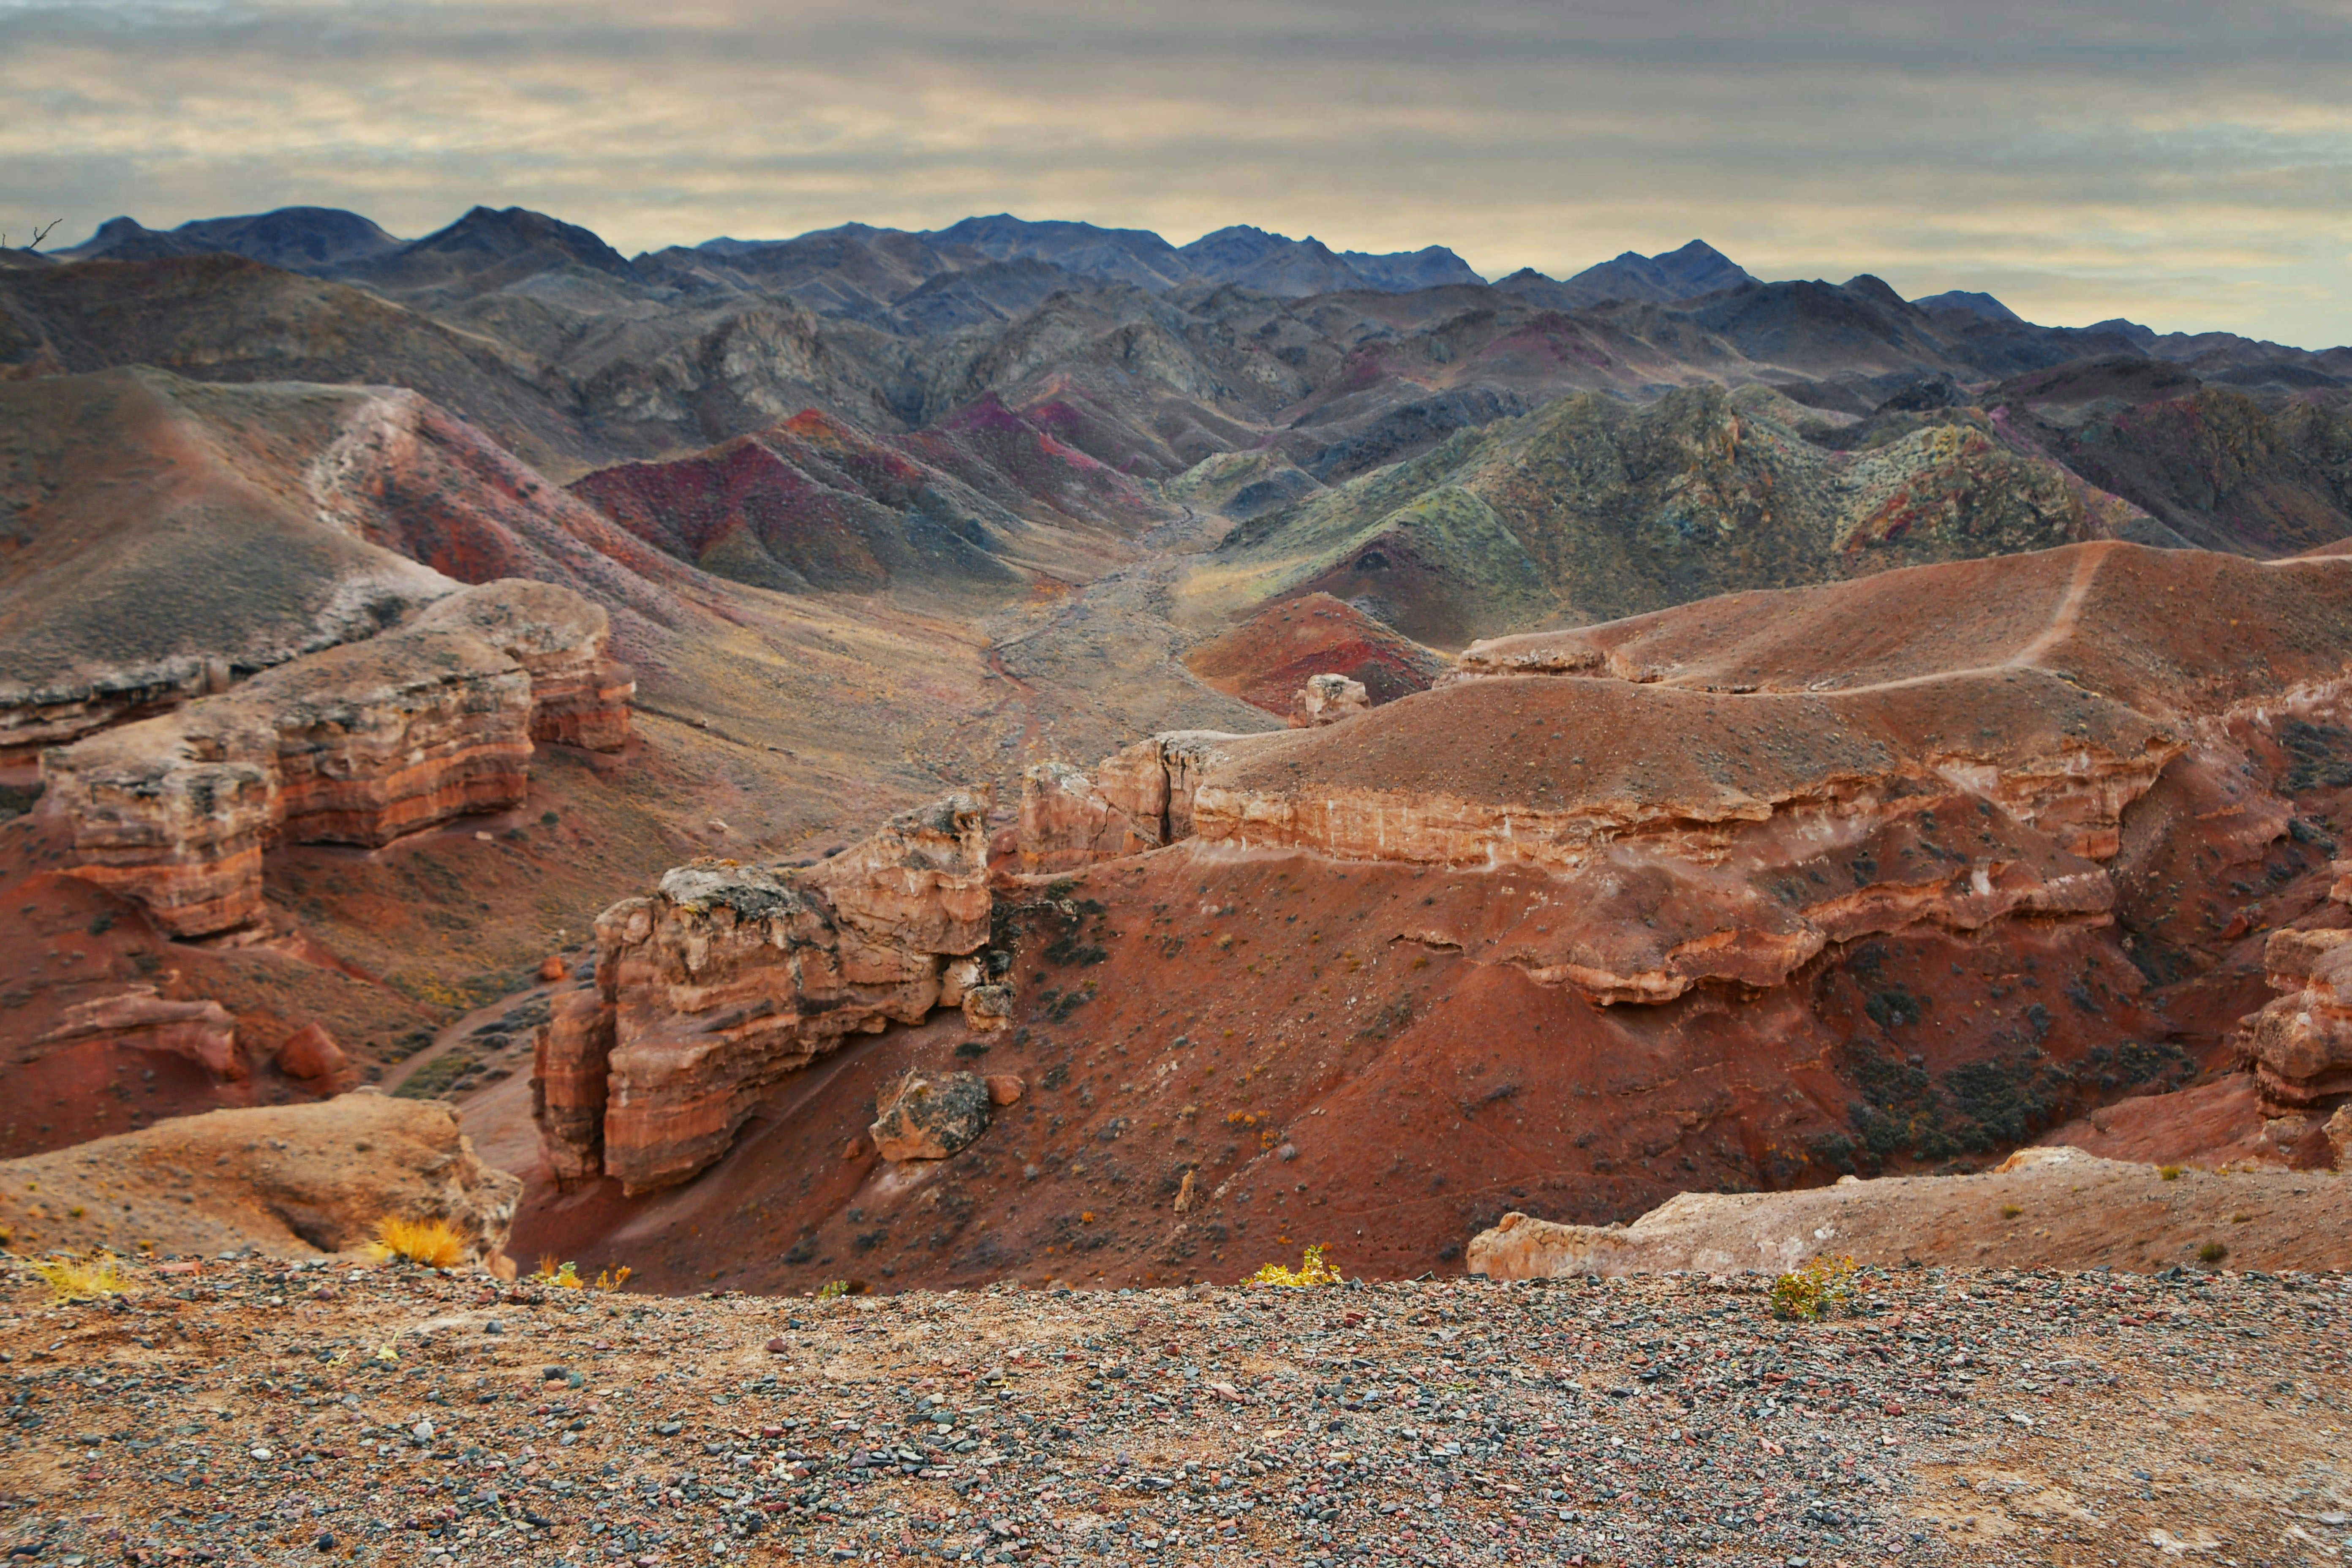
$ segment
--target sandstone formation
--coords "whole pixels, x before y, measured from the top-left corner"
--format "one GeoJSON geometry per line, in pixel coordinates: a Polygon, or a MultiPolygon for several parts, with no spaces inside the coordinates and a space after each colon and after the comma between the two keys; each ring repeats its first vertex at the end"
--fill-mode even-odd
{"type": "Polygon", "coordinates": [[[0,1222],[21,1245],[49,1251],[106,1247],[127,1254],[145,1243],[164,1253],[211,1255],[249,1247],[278,1258],[354,1253],[366,1246],[384,1217],[446,1221],[486,1259],[497,1262],[509,1237],[522,1184],[478,1160],[455,1110],[443,1103],[392,1099],[365,1089],[311,1104],[211,1111],[0,1165],[0,1222]]]}
{"type": "Polygon", "coordinates": [[[1312,728],[1334,723],[1366,711],[1370,707],[1365,684],[1339,674],[1326,673],[1314,676],[1293,696],[1289,717],[1290,728],[1312,728]]]}
{"type": "Polygon", "coordinates": [[[629,679],[604,658],[605,612],[557,586],[517,581],[460,591],[436,603],[406,627],[287,662],[228,692],[43,753],[48,795],[71,823],[77,875],[141,901],[162,928],[178,936],[203,936],[250,925],[262,916],[262,852],[274,841],[377,845],[467,813],[507,808],[523,800],[534,736],[610,750],[626,742],[629,679]]]}
{"type": "Polygon", "coordinates": [[[1683,1194],[1626,1226],[1560,1225],[1510,1212],[1468,1244],[1467,1268],[1500,1280],[1674,1271],[1781,1273],[1821,1256],[1889,1268],[1911,1265],[2083,1269],[2105,1266],[2138,1271],[2197,1260],[2200,1247],[2221,1240],[2232,1267],[2328,1270],[2352,1266],[2352,1184],[2286,1172],[2182,1172],[2169,1181],[2154,1166],[2105,1160],[2063,1147],[2022,1150],[1994,1172],[1979,1175],[1891,1177],[1790,1193],[1683,1194]]]}
{"type": "Polygon", "coordinates": [[[602,1172],[633,1193],[687,1180],[724,1152],[763,1089],[836,1047],[847,1034],[922,1020],[938,1005],[960,1005],[988,988],[970,958],[987,943],[990,921],[984,798],[959,794],[894,817],[870,838],[807,869],[698,862],[667,872],[654,895],[620,901],[598,918],[595,989],[564,995],[538,1037],[533,1104],[553,1168],[572,1179],[602,1172]]]}
{"type": "Polygon", "coordinates": [[[893,1162],[941,1160],[971,1144],[988,1130],[993,1096],[991,1082],[966,1071],[929,1077],[910,1074],[879,1110],[868,1131],[879,1157],[893,1162]]]}
{"type": "Polygon", "coordinates": [[[2268,981],[2282,995],[2248,1019],[2242,1047],[2252,1062],[2266,1110],[2277,1115],[2319,1112],[2352,1100],[2352,930],[2286,930],[2271,932],[2265,950],[2268,981]]]}
{"type": "Polygon", "coordinates": [[[40,1039],[43,1046],[57,1046],[87,1039],[108,1038],[132,1048],[167,1052],[196,1063],[215,1082],[241,1081],[251,1075],[230,1014],[215,1000],[177,1001],[163,998],[152,985],[141,985],[70,1006],[59,1025],[40,1039]]]}
{"type": "Polygon", "coordinates": [[[1112,803],[1082,772],[1065,763],[1045,762],[1023,771],[1017,843],[1020,867],[1026,871],[1047,872],[1067,869],[1156,847],[1161,843],[1162,812],[1142,820],[1112,803]]]}

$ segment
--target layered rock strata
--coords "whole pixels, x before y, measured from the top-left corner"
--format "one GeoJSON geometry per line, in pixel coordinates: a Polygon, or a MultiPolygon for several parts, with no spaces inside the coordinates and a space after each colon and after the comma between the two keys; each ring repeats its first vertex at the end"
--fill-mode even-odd
{"type": "MultiPolygon", "coordinates": [[[[2264,951],[2266,978],[2281,995],[2245,1021],[2241,1049],[2252,1063],[2265,1110],[2276,1116],[2301,1115],[2352,1100],[2352,930],[2284,929],[2270,933],[2264,951]]],[[[2340,877],[2330,897],[2350,904],[2345,883],[2352,879],[2340,877]]]]}
{"type": "Polygon", "coordinates": [[[524,799],[534,734],[610,750],[626,742],[630,680],[605,658],[605,612],[562,587],[511,581],[451,594],[403,629],[294,659],[228,692],[43,753],[47,796],[71,821],[77,875],[142,902],[163,930],[187,938],[247,927],[262,916],[262,855],[273,841],[349,843],[373,847],[467,813],[507,808],[524,799]]]}
{"type": "Polygon", "coordinates": [[[892,818],[869,839],[812,868],[742,867],[707,860],[667,871],[652,895],[616,902],[598,919],[595,988],[563,997],[538,1037],[534,1108],[552,1168],[565,1180],[609,1174],[633,1194],[688,1180],[724,1152],[764,1089],[836,1047],[849,1034],[919,1021],[939,1005],[959,1005],[999,1022],[982,965],[971,959],[987,944],[991,911],[984,797],[959,794],[892,818]]]}
{"type": "Polygon", "coordinates": [[[250,1077],[250,1067],[238,1037],[234,1016],[215,1000],[167,1000],[153,986],[143,985],[75,1005],[39,1044],[60,1045],[102,1037],[131,1048],[169,1053],[195,1063],[215,1082],[240,1082],[250,1077]]]}
{"type": "MultiPolygon", "coordinates": [[[[1664,1002],[1710,981],[1759,988],[1778,984],[1827,946],[1924,921],[1968,931],[2012,916],[2105,920],[2116,893],[2102,862],[2117,852],[2120,814],[2184,747],[2168,727],[2039,670],[2015,670],[1832,697],[1737,698],[1609,681],[1528,678],[1480,681],[1402,700],[1336,727],[1244,737],[1192,734],[1155,738],[1103,763],[1093,811],[1150,825],[1214,853],[1280,850],[1534,878],[1493,931],[1418,928],[1399,934],[1442,947],[1485,942],[1540,982],[1572,985],[1601,1002],[1664,1002]]],[[[1053,843],[1057,866],[1073,864],[1076,849],[1066,837],[1053,843]]]]}

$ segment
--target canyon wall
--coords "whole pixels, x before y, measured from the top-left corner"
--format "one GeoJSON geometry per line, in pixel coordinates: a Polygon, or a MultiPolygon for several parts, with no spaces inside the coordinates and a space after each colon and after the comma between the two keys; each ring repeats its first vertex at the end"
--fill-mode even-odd
{"type": "Polygon", "coordinates": [[[651,895],[616,902],[598,919],[595,986],[563,996],[537,1039],[533,1105],[552,1169],[566,1181],[610,1174],[632,1194],[687,1180],[723,1154],[764,1089],[834,1048],[848,1035],[921,1020],[939,1005],[961,1005],[976,1027],[992,1027],[1003,1014],[1000,994],[974,957],[988,942],[991,911],[985,796],[957,794],[892,818],[870,838],[811,868],[747,867],[706,860],[669,870],[651,895]]]}
{"type": "Polygon", "coordinates": [[[142,902],[163,930],[187,938],[252,926],[263,914],[262,856],[273,841],[375,846],[463,815],[508,808],[524,799],[534,736],[611,751],[626,743],[631,680],[605,658],[606,614],[568,590],[536,582],[500,582],[448,595],[402,628],[296,658],[226,692],[43,752],[46,805],[71,821],[76,875],[142,902]]]}

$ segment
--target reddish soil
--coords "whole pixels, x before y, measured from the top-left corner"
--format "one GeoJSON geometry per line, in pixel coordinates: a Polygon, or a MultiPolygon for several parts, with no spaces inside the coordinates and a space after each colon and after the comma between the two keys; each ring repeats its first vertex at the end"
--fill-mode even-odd
{"type": "Polygon", "coordinates": [[[1363,683],[1374,707],[1425,689],[1450,666],[1446,658],[1328,594],[1317,593],[1272,604],[1235,627],[1191,649],[1184,663],[1209,686],[1276,715],[1288,716],[1293,697],[1313,675],[1335,672],[1363,683]]]}
{"type": "Polygon", "coordinates": [[[1010,916],[1023,1007],[1014,1030],[958,1056],[970,1033],[949,1018],[861,1041],[780,1090],[728,1158],[688,1187],[627,1201],[606,1183],[564,1195],[532,1173],[514,1250],[631,1264],[658,1289],[721,1278],[743,1289],[800,1289],[847,1275],[900,1286],[979,1280],[1013,1269],[1093,1284],[1236,1278],[1307,1243],[1327,1243],[1346,1271],[1388,1278],[1456,1268],[1466,1238],[1507,1209],[1591,1222],[1632,1218],[1675,1191],[1818,1184],[1862,1159],[1894,1171],[1921,1163],[1856,1150],[1851,1111],[1866,1084],[1936,1103],[1985,1155],[2004,1151],[2084,1108],[2190,1070],[2141,1001],[2145,984],[2105,931],[2015,921],[1977,937],[1925,930],[1828,954],[1790,984],[1753,998],[1710,989],[1662,1006],[1600,1007],[1469,949],[1431,950],[1399,934],[1447,919],[1471,925],[1492,919],[1514,890],[1511,877],[1327,863],[1304,855],[1208,858],[1181,846],[1078,878],[1066,894],[1078,922],[1043,906],[1010,916]],[[877,1161],[861,1137],[878,1089],[911,1066],[1019,1073],[1030,1091],[963,1154],[906,1173],[877,1161]],[[1172,1208],[1188,1170],[1196,1184],[1189,1213],[1172,1208]]]}

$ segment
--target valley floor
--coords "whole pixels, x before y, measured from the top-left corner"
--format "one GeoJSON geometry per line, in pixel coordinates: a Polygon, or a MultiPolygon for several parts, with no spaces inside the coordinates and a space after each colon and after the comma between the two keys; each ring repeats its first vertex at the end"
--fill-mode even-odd
{"type": "Polygon", "coordinates": [[[1861,1312],[1810,1325],[1774,1319],[1760,1275],[1506,1284],[1464,1279],[1322,1288],[913,1293],[885,1299],[643,1298],[416,1270],[250,1261],[133,1266],[121,1299],[61,1305],[19,1272],[0,1311],[7,1394],[0,1549],[23,1563],[982,1562],[1503,1563],[2321,1563],[2352,1541],[2351,1281],[2342,1275],[1896,1270],[1874,1280],[1861,1312]]]}

